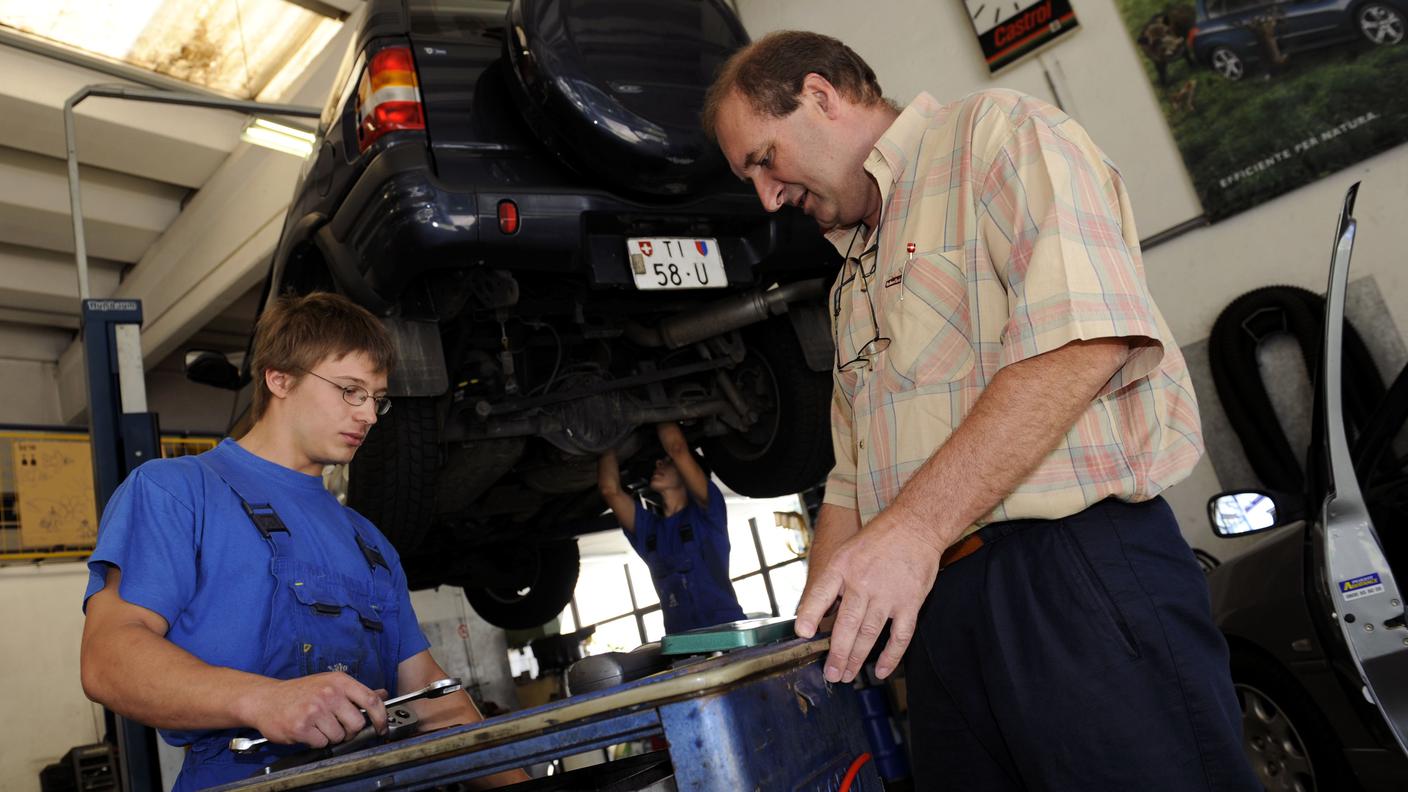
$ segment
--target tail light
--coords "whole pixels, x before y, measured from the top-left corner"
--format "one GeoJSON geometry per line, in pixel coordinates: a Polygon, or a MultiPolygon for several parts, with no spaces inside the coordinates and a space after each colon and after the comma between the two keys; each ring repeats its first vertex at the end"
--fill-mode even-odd
{"type": "Polygon", "coordinates": [[[372,54],[358,84],[356,107],[358,122],[358,142],[360,151],[364,151],[386,133],[399,130],[425,130],[424,116],[414,62],[409,47],[389,47],[372,54]]]}
{"type": "Polygon", "coordinates": [[[1194,41],[1199,32],[1197,28],[1193,26],[1189,31],[1187,35],[1186,42],[1189,49],[1194,48],[1194,41]]]}
{"type": "Polygon", "coordinates": [[[519,215],[517,206],[513,201],[508,199],[498,202],[498,221],[501,232],[506,235],[511,235],[517,232],[519,225],[519,215]]]}

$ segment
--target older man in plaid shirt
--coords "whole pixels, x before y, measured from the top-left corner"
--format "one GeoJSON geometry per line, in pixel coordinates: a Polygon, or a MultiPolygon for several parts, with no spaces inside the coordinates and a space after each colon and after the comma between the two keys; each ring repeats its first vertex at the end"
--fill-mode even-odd
{"type": "Polygon", "coordinates": [[[890,637],[875,666],[881,678],[906,662],[916,777],[921,789],[1258,790],[1240,747],[1240,710],[1229,678],[1227,646],[1212,622],[1204,578],[1160,492],[1188,475],[1203,451],[1198,411],[1183,358],[1147,289],[1130,204],[1119,173],[1076,122],[1054,107],[1015,92],[986,91],[946,105],[923,93],[903,110],[884,99],[872,70],[845,44],[823,35],[785,31],[764,37],[729,60],[709,94],[704,120],[738,177],[751,182],[768,211],[792,204],[816,219],[845,259],[828,299],[837,349],[832,419],[836,464],[829,478],[796,631],[808,637],[839,598],[825,675],[832,682],[853,680],[888,621],[890,637]]]}

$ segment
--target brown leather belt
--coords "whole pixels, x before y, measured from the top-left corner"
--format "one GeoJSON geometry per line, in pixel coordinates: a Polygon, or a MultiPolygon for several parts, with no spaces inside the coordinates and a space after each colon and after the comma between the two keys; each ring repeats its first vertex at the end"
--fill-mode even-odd
{"type": "Polygon", "coordinates": [[[984,541],[976,531],[967,535],[946,549],[941,555],[939,569],[940,571],[973,554],[983,547],[984,541]]]}

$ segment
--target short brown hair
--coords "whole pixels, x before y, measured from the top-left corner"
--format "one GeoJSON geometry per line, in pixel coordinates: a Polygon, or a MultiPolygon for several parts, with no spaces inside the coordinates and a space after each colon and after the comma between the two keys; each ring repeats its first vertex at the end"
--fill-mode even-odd
{"type": "Polygon", "coordinates": [[[250,369],[256,381],[252,404],[253,420],[259,421],[273,398],[265,379],[265,372],[271,370],[295,374],[307,371],[325,359],[361,352],[369,357],[376,370],[390,374],[395,364],[395,350],[388,331],[374,315],[341,295],[325,292],[315,292],[302,296],[285,296],[277,298],[265,308],[256,324],[250,369]]]}
{"type": "Polygon", "coordinates": [[[883,93],[873,70],[859,55],[841,41],[826,35],[802,31],[780,31],[771,33],[738,51],[724,63],[706,95],[702,118],[704,131],[713,139],[720,104],[735,89],[745,98],[754,111],[772,118],[785,117],[797,109],[806,75],[814,72],[827,79],[844,98],[863,105],[871,105],[884,102],[883,93]]]}

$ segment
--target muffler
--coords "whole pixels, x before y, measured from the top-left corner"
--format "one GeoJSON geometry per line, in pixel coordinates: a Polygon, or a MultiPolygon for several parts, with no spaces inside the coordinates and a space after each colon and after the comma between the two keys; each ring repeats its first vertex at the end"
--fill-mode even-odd
{"type": "Polygon", "coordinates": [[[825,293],[824,279],[816,278],[782,285],[770,289],[753,291],[729,297],[692,312],[664,319],[655,329],[632,323],[626,325],[625,338],[640,346],[676,349],[763,321],[772,315],[780,315],[788,312],[788,303],[821,298],[825,293]]]}

